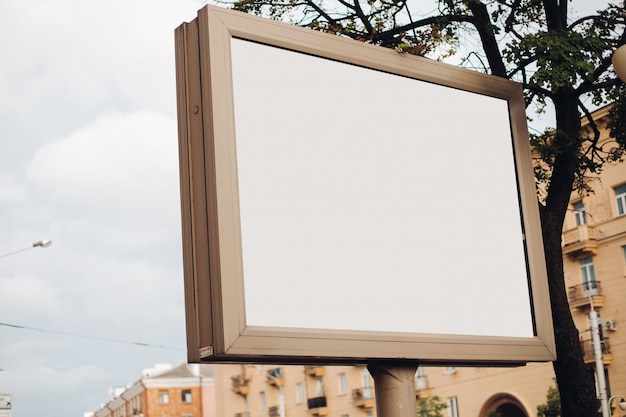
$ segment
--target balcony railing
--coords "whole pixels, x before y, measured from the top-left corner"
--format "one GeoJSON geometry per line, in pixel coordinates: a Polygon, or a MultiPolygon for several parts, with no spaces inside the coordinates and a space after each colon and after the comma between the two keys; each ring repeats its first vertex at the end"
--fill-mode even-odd
{"type": "Polygon", "coordinates": [[[250,413],[248,412],[238,412],[240,413],[235,413],[234,417],[250,417],[250,413]]]}
{"type": "Polygon", "coordinates": [[[352,401],[355,406],[365,408],[374,408],[375,403],[374,396],[374,391],[373,387],[364,387],[362,388],[354,389],[352,392],[352,401]]]}
{"type": "Polygon", "coordinates": [[[596,230],[595,226],[587,225],[580,225],[580,226],[563,232],[562,237],[563,254],[574,258],[582,256],[597,255],[598,245],[596,235],[596,230]]]}
{"type": "Polygon", "coordinates": [[[325,396],[321,396],[323,397],[317,397],[308,399],[308,409],[313,409],[317,408],[326,407],[327,405],[327,401],[325,396]]]}
{"type": "Polygon", "coordinates": [[[600,281],[591,281],[589,282],[569,287],[568,292],[570,307],[579,308],[584,308],[589,307],[593,301],[594,308],[601,308],[604,304],[605,296],[603,295],[600,281]]]}
{"type": "Polygon", "coordinates": [[[308,399],[307,404],[308,402],[308,408],[309,412],[313,415],[320,416],[325,416],[328,414],[327,401],[325,396],[320,396],[322,397],[317,397],[308,399]]]}
{"type": "MultiPolygon", "coordinates": [[[[593,341],[591,340],[581,340],[581,347],[585,363],[590,364],[595,362],[595,355],[593,341]]],[[[612,356],[610,348],[609,337],[604,337],[601,341],[601,348],[603,360],[604,365],[609,365],[612,361],[612,356]]]]}
{"type": "Polygon", "coordinates": [[[285,384],[284,383],[283,371],[281,367],[278,367],[267,371],[267,382],[272,385],[276,386],[281,385],[285,384]]]}
{"type": "Polygon", "coordinates": [[[269,417],[279,417],[280,415],[280,411],[279,406],[273,406],[268,408],[268,413],[269,417]]]}
{"type": "Polygon", "coordinates": [[[325,367],[321,366],[306,366],[306,374],[309,376],[316,378],[321,377],[325,375],[325,367]]]}
{"type": "Polygon", "coordinates": [[[246,375],[242,374],[238,374],[231,377],[232,385],[232,391],[238,394],[243,395],[247,395],[249,392],[249,385],[250,377],[246,375]]]}

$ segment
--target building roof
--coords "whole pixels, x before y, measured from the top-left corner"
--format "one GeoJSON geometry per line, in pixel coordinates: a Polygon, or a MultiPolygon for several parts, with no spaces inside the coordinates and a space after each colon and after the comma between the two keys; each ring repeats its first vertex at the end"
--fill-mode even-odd
{"type": "Polygon", "coordinates": [[[148,375],[143,378],[145,380],[157,379],[172,378],[199,377],[208,377],[213,378],[214,376],[213,365],[203,364],[191,364],[183,363],[175,367],[153,375],[148,375]]]}

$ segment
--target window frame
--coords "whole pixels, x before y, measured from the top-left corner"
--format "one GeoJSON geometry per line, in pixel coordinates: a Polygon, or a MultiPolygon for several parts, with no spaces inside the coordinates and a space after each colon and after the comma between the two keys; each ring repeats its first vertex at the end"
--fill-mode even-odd
{"type": "Polygon", "coordinates": [[[170,403],[170,399],[169,390],[165,389],[160,389],[162,390],[158,390],[157,396],[159,405],[169,405],[170,403]]]}
{"type": "Polygon", "coordinates": [[[615,187],[614,188],[616,207],[616,212],[618,216],[626,215],[626,183],[615,187]]]}
{"type": "Polygon", "coordinates": [[[193,398],[191,389],[182,389],[181,392],[181,403],[186,404],[190,404],[193,402],[193,398]]]}

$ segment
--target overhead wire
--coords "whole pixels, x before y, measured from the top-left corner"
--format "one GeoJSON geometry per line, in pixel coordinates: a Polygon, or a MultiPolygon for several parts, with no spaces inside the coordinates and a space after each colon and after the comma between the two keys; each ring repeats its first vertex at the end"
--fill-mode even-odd
{"type": "Polygon", "coordinates": [[[183,351],[185,349],[162,345],[158,345],[149,343],[132,341],[96,336],[86,335],[75,333],[57,331],[39,328],[7,323],[0,322],[0,326],[40,332],[74,337],[88,339],[104,341],[114,343],[121,343],[144,347],[148,347],[162,349],[183,351]]]}

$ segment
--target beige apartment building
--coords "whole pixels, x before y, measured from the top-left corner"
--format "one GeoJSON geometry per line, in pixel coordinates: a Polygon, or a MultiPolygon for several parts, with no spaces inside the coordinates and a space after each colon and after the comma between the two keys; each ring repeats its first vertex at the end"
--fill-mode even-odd
{"type": "MultiPolygon", "coordinates": [[[[590,180],[594,192],[584,197],[572,192],[571,206],[564,224],[563,245],[565,277],[572,314],[580,335],[581,345],[591,373],[595,370],[596,359],[592,351],[589,314],[592,310],[600,314],[603,360],[607,390],[613,407],[626,395],[626,164],[616,163],[607,166],[598,178],[590,180]]],[[[215,366],[217,417],[298,417],[313,416],[352,417],[374,417],[376,413],[372,378],[364,366],[295,366],[222,364],[215,366]]],[[[449,406],[442,413],[451,417],[492,417],[496,411],[500,417],[536,417],[538,405],[545,403],[548,388],[555,385],[552,363],[533,363],[515,368],[420,367],[416,375],[416,398],[427,399],[436,396],[449,406]]],[[[608,141],[607,120],[608,108],[602,108],[592,115],[600,124],[603,141],[608,141]]],[[[498,312],[494,310],[493,318],[498,321],[498,312]]]]}

